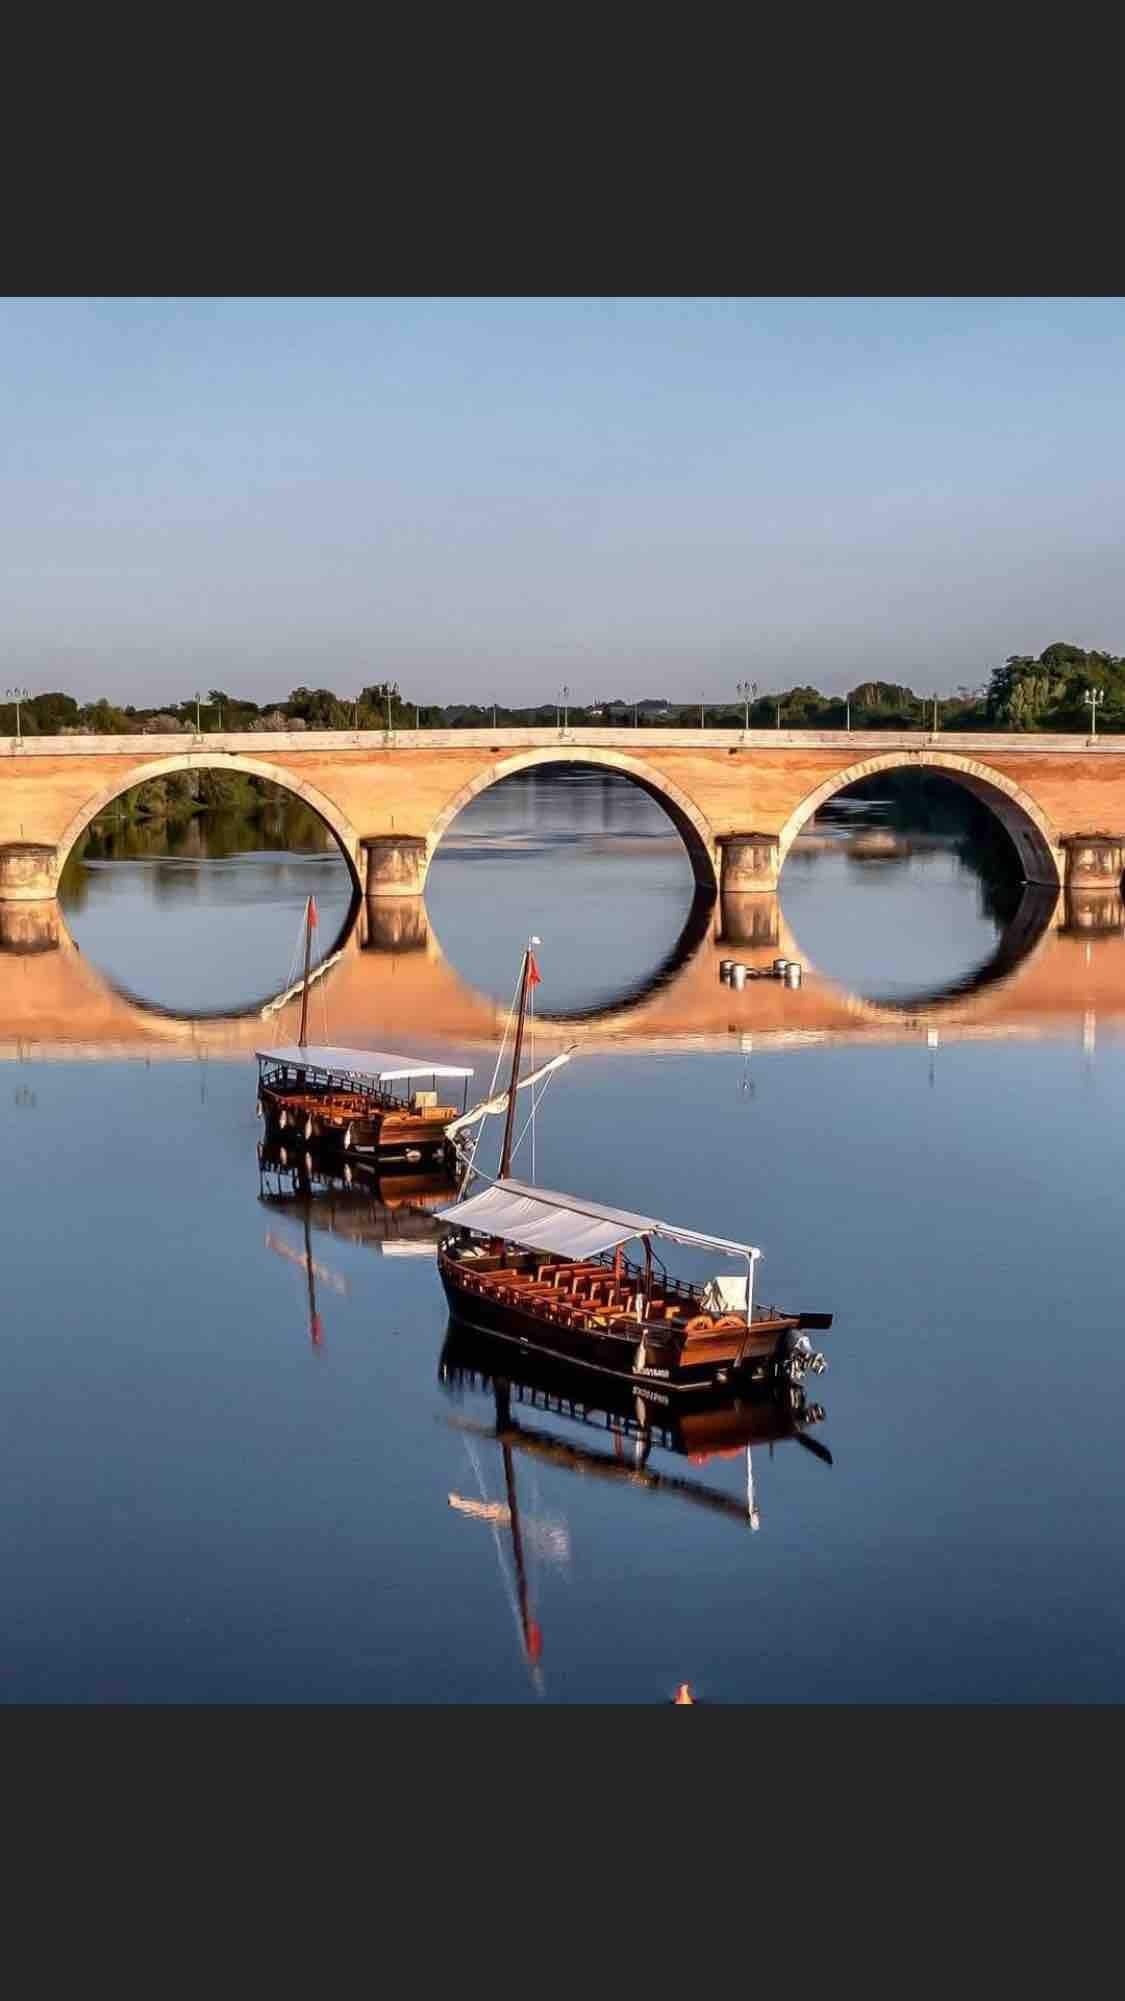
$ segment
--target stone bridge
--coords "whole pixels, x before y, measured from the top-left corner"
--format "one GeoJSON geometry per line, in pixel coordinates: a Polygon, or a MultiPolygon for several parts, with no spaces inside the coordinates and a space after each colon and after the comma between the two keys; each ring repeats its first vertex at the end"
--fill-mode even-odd
{"type": "Polygon", "coordinates": [[[542,765],[563,763],[612,770],[633,780],[659,803],[680,832],[701,888],[733,895],[772,893],[794,838],[821,805],[859,777],[906,767],[933,769],[961,784],[989,807],[1013,838],[1026,882],[1052,889],[1119,886],[1125,848],[1125,739],[913,732],[502,729],[494,731],[247,733],[162,736],[0,739],[0,902],[50,900],[68,855],[91,821],[124,791],[144,781],[191,768],[214,767],[252,774],[289,789],[322,816],[347,858],[357,889],[373,901],[422,894],[431,857],[447,828],[472,797],[502,778],[542,765]]]}
{"type": "MultiPolygon", "coordinates": [[[[645,1051],[799,1046],[810,1041],[907,1041],[940,1031],[943,1040],[985,1036],[1081,1035],[1087,1045],[1095,1024],[1109,1033],[1125,1032],[1125,910],[1118,890],[1053,892],[1029,887],[990,958],[955,988],[878,1004],[848,991],[810,966],[774,895],[696,898],[679,941],[663,964],[646,969],[631,987],[578,1014],[550,1013],[551,960],[561,941],[544,940],[537,1047],[574,1042],[584,1049],[630,1046],[645,1051]],[[799,990],[761,979],[736,992],[719,980],[720,961],[727,956],[764,969],[778,953],[803,961],[806,974],[799,990]]],[[[247,1060],[256,1048],[295,1038],[299,1000],[268,996],[239,1014],[177,1015],[118,989],[75,946],[56,900],[0,905],[0,1060],[247,1060]]],[[[489,1050],[499,1041],[508,1008],[472,987],[451,966],[433,933],[421,898],[357,902],[312,991],[312,1039],[391,1048],[489,1050]]],[[[481,1057],[481,1082],[486,1084],[491,1060],[481,1057]]]]}

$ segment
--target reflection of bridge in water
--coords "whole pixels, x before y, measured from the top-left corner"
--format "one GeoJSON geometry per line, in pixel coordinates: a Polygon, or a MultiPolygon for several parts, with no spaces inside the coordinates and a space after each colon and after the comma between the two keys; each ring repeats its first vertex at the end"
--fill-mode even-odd
{"type": "MultiPolygon", "coordinates": [[[[1107,1032],[1125,1028],[1125,913],[1118,890],[1054,892],[1028,888],[990,958],[955,986],[898,1002],[873,1002],[854,994],[808,965],[774,894],[695,900],[674,951],[626,992],[574,1014],[539,1012],[539,1034],[593,1048],[630,1046],[655,1052],[687,1047],[785,1046],[811,1040],[903,1041],[939,1027],[943,1037],[1059,1034],[1078,1027],[1088,1037],[1092,1021],[1107,1032]],[[719,960],[732,957],[763,969],[778,955],[799,959],[807,966],[801,988],[761,979],[736,992],[719,981],[719,960]]],[[[6,1060],[239,1059],[265,1043],[293,1039],[299,1002],[270,1002],[231,1015],[179,1016],[121,992],[81,953],[53,901],[0,906],[0,1056],[6,1060]]],[[[422,898],[358,904],[353,921],[321,976],[333,1042],[412,1049],[436,1040],[466,1048],[494,1045],[503,1031],[508,1007],[469,985],[448,962],[430,927],[422,898]]],[[[549,993],[550,946],[547,942],[543,996],[549,993]]]]}

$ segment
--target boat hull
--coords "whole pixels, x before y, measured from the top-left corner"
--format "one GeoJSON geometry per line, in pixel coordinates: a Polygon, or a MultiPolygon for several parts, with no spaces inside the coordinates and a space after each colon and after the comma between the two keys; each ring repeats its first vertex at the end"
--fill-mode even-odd
{"type": "Polygon", "coordinates": [[[270,1141],[302,1143],[313,1150],[373,1157],[385,1162],[446,1163],[452,1159],[452,1144],[446,1139],[445,1126],[457,1115],[452,1108],[444,1108],[441,1119],[406,1110],[389,1109],[385,1111],[360,1099],[353,1105],[329,1106],[307,1096],[291,1096],[260,1086],[259,1101],[270,1141]]]}
{"type": "Polygon", "coordinates": [[[741,1335],[692,1344],[698,1352],[679,1352],[677,1342],[662,1339],[658,1328],[637,1324],[635,1333],[563,1324],[560,1320],[550,1320],[466,1286],[455,1263],[439,1251],[439,1272],[451,1314],[461,1325],[521,1349],[567,1365],[590,1369],[640,1389],[691,1397],[730,1386],[766,1384],[783,1379],[790,1367],[799,1315],[755,1322],[748,1342],[741,1335]]]}

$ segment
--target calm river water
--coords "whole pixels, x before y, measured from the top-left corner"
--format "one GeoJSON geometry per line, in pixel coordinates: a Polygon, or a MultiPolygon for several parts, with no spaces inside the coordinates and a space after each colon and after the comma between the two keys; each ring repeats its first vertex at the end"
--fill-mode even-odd
{"type": "Polygon", "coordinates": [[[666,1702],[682,1680],[710,1702],[1119,1700],[1125,1687],[1125,1617],[1116,1579],[1125,1523],[1120,1277],[1125,960],[1120,907],[1044,910],[1004,877],[975,823],[889,801],[842,802],[785,866],[779,906],[740,916],[742,943],[716,936],[732,915],[694,906],[686,857],[655,807],[625,783],[548,775],[483,794],[453,827],[432,868],[425,909],[348,935],[349,878],[314,822],[274,812],[253,825],[213,815],[177,832],[105,826],[66,874],[62,925],[0,953],[5,1265],[0,1471],[1,1694],[10,1701],[666,1702]],[[320,955],[341,953],[314,988],[312,1034],[473,1063],[482,1096],[527,933],[540,935],[541,1009],[572,1017],[577,1054],[549,1089],[536,1127],[536,1178],[763,1246],[763,1296],[835,1313],[803,1445],[783,1408],[758,1410],[752,1441],[653,1435],[645,1458],[634,1419],[565,1418],[514,1383],[506,1470],[487,1356],[449,1339],[422,1191],[402,1185],[286,1199],[287,1177],[260,1173],[252,1050],[293,1033],[294,1011],[261,1012],[291,981],[305,896],[320,907],[320,955]],[[802,988],[719,986],[718,955],[767,961],[776,950],[802,960],[802,988]],[[511,1476],[521,1532],[522,1581],[508,1515],[511,1476]]]}

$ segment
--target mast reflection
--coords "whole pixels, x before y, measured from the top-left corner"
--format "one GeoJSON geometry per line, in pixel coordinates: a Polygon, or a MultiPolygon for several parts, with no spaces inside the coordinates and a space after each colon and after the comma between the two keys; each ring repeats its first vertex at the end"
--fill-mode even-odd
{"type": "MultiPolygon", "coordinates": [[[[525,1549],[527,1524],[521,1521],[514,1457],[681,1500],[756,1531],[762,1523],[754,1483],[753,1448],[795,1442],[829,1467],[833,1455],[809,1430],[824,1420],[824,1406],[808,1399],[800,1386],[787,1384],[683,1408],[659,1391],[635,1394],[629,1386],[529,1354],[451,1321],[439,1362],[439,1383],[458,1402],[473,1394],[493,1401],[492,1424],[458,1414],[448,1421],[469,1440],[498,1444],[503,1468],[505,1502],[489,1502],[477,1463],[482,1495],[480,1503],[450,1493],[449,1506],[489,1522],[498,1538],[504,1529],[510,1534],[515,1583],[514,1596],[524,1657],[540,1692],[543,1634],[532,1610],[525,1549]],[[692,1465],[745,1458],[746,1490],[737,1496],[696,1477],[671,1472],[651,1463],[654,1451],[687,1458],[692,1465]],[[607,1442],[609,1449],[559,1429],[559,1421],[607,1442]],[[554,1423],[527,1422],[525,1410],[554,1423]]],[[[555,1530],[555,1544],[570,1548],[564,1531],[555,1530]]]]}
{"type": "Polygon", "coordinates": [[[342,1163],[338,1169],[300,1148],[265,1142],[258,1144],[259,1202],[302,1226],[303,1253],[267,1230],[264,1247],[303,1268],[307,1279],[309,1337],[314,1350],[323,1347],[324,1332],[317,1294],[317,1279],[346,1294],[347,1282],[313,1258],[312,1233],[317,1231],[360,1244],[384,1256],[434,1256],[441,1229],[429,1212],[455,1199],[456,1185],[445,1172],[380,1174],[375,1163],[342,1163]]]}

